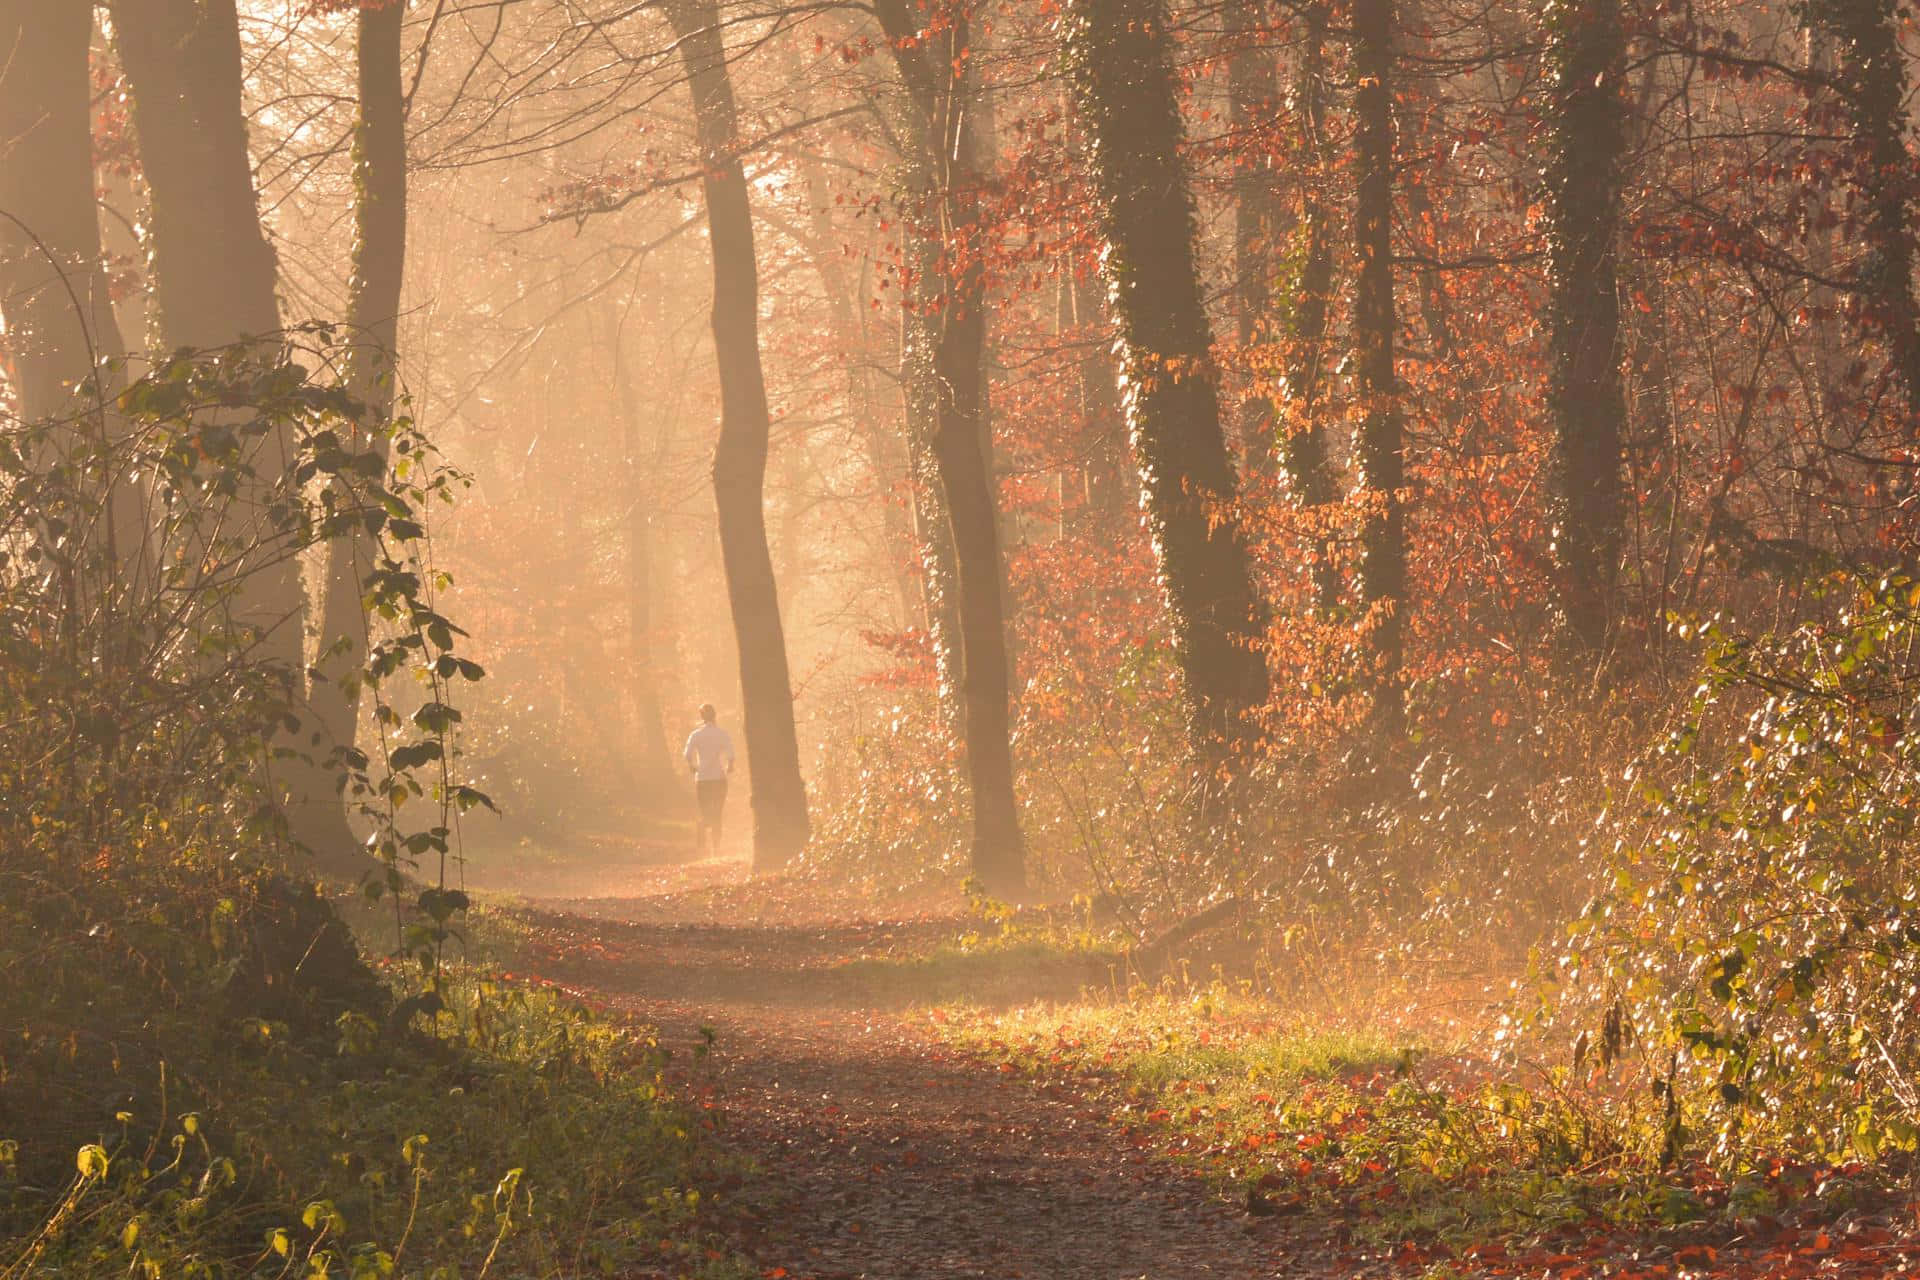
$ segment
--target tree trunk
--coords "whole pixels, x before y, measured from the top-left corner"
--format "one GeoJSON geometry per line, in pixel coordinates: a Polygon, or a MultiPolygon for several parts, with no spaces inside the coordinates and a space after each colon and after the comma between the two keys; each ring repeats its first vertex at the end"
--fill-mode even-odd
{"type": "Polygon", "coordinates": [[[738,647],[746,744],[751,777],[756,871],[778,870],[803,848],[810,834],[805,791],[801,776],[790,679],[775,576],[765,530],[764,485],[769,449],[770,417],[760,356],[757,322],[759,287],[748,187],[738,153],[736,111],[715,0],[673,0],[668,7],[692,94],[705,175],[703,181],[714,270],[713,332],[720,377],[722,420],[713,469],[723,562],[738,647]]]}
{"type": "Polygon", "coordinates": [[[0,171],[0,299],[7,323],[7,344],[21,417],[30,423],[74,411],[73,390],[92,373],[98,360],[125,355],[107,285],[95,198],[90,127],[90,47],[93,17],[87,4],[46,5],[35,0],[0,0],[0,39],[7,54],[0,68],[0,138],[5,138],[5,162],[0,171]]]}
{"type": "Polygon", "coordinates": [[[1614,596],[1621,550],[1623,447],[1626,401],[1621,369],[1617,238],[1620,219],[1620,173],[1626,139],[1624,86],[1625,38],[1618,0],[1577,0],[1554,8],[1551,18],[1548,96],[1549,147],[1546,212],[1549,285],[1548,311],[1550,364],[1545,397],[1554,435],[1550,471],[1550,522],[1558,622],[1571,649],[1591,659],[1605,654],[1614,624],[1614,596]]]}
{"type": "MultiPolygon", "coordinates": [[[[6,344],[20,417],[30,423],[61,417],[106,447],[118,442],[119,418],[107,407],[117,389],[110,380],[85,402],[75,401],[74,392],[107,361],[127,354],[110,298],[96,203],[90,116],[92,11],[85,3],[48,6],[28,0],[0,0],[0,47],[7,51],[0,73],[0,135],[7,149],[0,171],[0,310],[6,319],[6,344]]],[[[110,475],[101,478],[105,502],[85,543],[106,557],[89,576],[110,580],[116,596],[137,591],[145,579],[145,513],[136,487],[110,475]]]]}
{"type": "MultiPolygon", "coordinates": [[[[1079,335],[1079,354],[1076,365],[1082,438],[1079,451],[1083,461],[1087,532],[1096,537],[1122,544],[1139,511],[1141,484],[1130,453],[1126,417],[1120,400],[1114,351],[1114,334],[1103,281],[1097,269],[1087,272],[1076,270],[1062,282],[1062,328],[1071,328],[1079,335]]],[[[1065,106],[1069,162],[1082,169],[1091,168],[1090,145],[1083,123],[1075,117],[1070,91],[1065,106]]]]}
{"type": "MultiPolygon", "coordinates": [[[[362,407],[362,448],[370,444],[384,457],[397,380],[398,319],[405,262],[407,223],[407,165],[401,51],[404,4],[360,8],[357,17],[359,113],[354,144],[354,248],[348,300],[347,388],[362,407]]],[[[367,642],[363,583],[372,569],[373,538],[356,528],[328,542],[325,592],[313,702],[330,743],[343,749],[354,746],[361,702],[359,675],[367,642]]]]}
{"type": "Polygon", "coordinates": [[[1255,592],[1244,532],[1233,508],[1237,486],[1222,427],[1215,368],[1195,257],[1195,206],[1179,152],[1184,132],[1176,98],[1164,4],[1159,0],[1071,0],[1066,7],[1066,50],[1079,116],[1089,128],[1110,306],[1118,326],[1125,407],[1145,491],[1149,524],[1187,698],[1190,740],[1202,759],[1229,768],[1257,736],[1256,716],[1269,691],[1262,649],[1266,612],[1255,592]]]}
{"type": "MultiPolygon", "coordinates": [[[[1273,288],[1287,230],[1270,150],[1262,145],[1249,147],[1256,163],[1241,163],[1233,175],[1235,310],[1238,341],[1243,355],[1268,337],[1273,288]]],[[[1230,0],[1226,13],[1228,38],[1235,43],[1228,61],[1229,128],[1244,146],[1279,109],[1281,95],[1276,56],[1263,41],[1264,5],[1261,0],[1230,0]]],[[[1238,409],[1239,429],[1249,472],[1271,476],[1276,466],[1275,425],[1272,399],[1263,390],[1247,391],[1238,409]]]]}
{"type": "MultiPolygon", "coordinates": [[[[241,96],[241,52],[234,0],[113,0],[111,11],[116,46],[131,91],[133,120],[149,197],[150,282],[160,335],[172,347],[219,348],[277,331],[276,260],[260,225],[241,96]]],[[[305,598],[296,561],[280,556],[247,575],[231,608],[236,621],[259,632],[261,656],[280,665],[303,693],[305,598]]],[[[292,456],[291,434],[285,429],[262,443],[253,465],[265,477],[279,475],[292,456]]]]}
{"type": "Polygon", "coordinates": [[[1396,319],[1392,241],[1394,133],[1393,70],[1394,0],[1355,0],[1354,45],[1357,186],[1356,223],[1358,274],[1354,318],[1357,381],[1362,413],[1357,452],[1359,480],[1364,502],[1359,571],[1362,603],[1368,613],[1373,661],[1372,677],[1376,723],[1387,736],[1397,736],[1404,722],[1403,649],[1407,582],[1404,515],[1405,445],[1396,374],[1396,319]]]}
{"type": "Polygon", "coordinates": [[[1014,784],[1005,598],[996,494],[987,445],[985,362],[988,304],[980,241],[979,185],[968,78],[970,32],[963,8],[943,13],[936,34],[922,32],[902,0],[883,0],[877,7],[914,105],[920,153],[913,158],[915,207],[905,223],[916,265],[910,307],[916,362],[932,376],[917,408],[933,414],[929,442],[947,517],[957,590],[959,683],[966,762],[973,807],[971,869],[988,893],[1004,898],[1025,890],[1025,851],[1014,784]]]}
{"type": "Polygon", "coordinates": [[[1813,34],[1830,42],[1835,62],[1834,85],[1852,135],[1854,178],[1868,209],[1863,230],[1865,261],[1854,282],[1866,328],[1884,340],[1908,411],[1908,439],[1920,425],[1920,304],[1914,290],[1915,240],[1912,218],[1914,160],[1906,144],[1908,69],[1898,41],[1902,10],[1895,0],[1816,0],[1806,6],[1806,20],[1813,34]]]}
{"type": "MultiPolygon", "coordinates": [[[[1302,225],[1304,254],[1284,334],[1288,418],[1280,445],[1280,463],[1295,499],[1303,508],[1325,519],[1339,498],[1327,450],[1323,420],[1324,350],[1332,290],[1333,250],[1323,185],[1331,167],[1326,133],[1324,44],[1327,18],[1325,4],[1311,4],[1305,12],[1306,34],[1300,57],[1297,91],[1305,132],[1305,150],[1316,160],[1303,189],[1302,225]]],[[[1319,535],[1310,566],[1316,612],[1329,617],[1339,609],[1341,586],[1330,540],[1319,535]]]]}
{"type": "Polygon", "coordinates": [[[134,118],[150,200],[150,234],[154,287],[162,331],[170,344],[200,348],[223,347],[245,336],[268,336],[278,329],[275,256],[261,229],[242,106],[241,57],[235,0],[112,0],[111,9],[117,46],[132,92],[134,118]]]}
{"type": "MultiPolygon", "coordinates": [[[[964,711],[960,692],[962,684],[961,634],[956,558],[944,490],[931,442],[938,422],[939,389],[935,379],[936,329],[910,298],[903,298],[900,337],[902,394],[914,532],[920,560],[923,621],[934,660],[938,703],[949,736],[964,743],[964,711]]],[[[904,228],[902,257],[912,278],[937,271],[936,257],[922,238],[904,228]]]]}
{"type": "MultiPolygon", "coordinates": [[[[149,195],[151,276],[158,331],[172,347],[215,349],[273,336],[278,329],[276,259],[260,223],[243,111],[241,49],[235,0],[111,0],[115,41],[131,92],[133,120],[149,195]]],[[[233,623],[258,637],[253,653],[282,672],[300,725],[276,743],[306,757],[324,739],[321,723],[309,714],[304,648],[307,605],[298,562],[280,546],[278,530],[264,523],[242,528],[233,522],[269,504],[249,496],[228,511],[222,534],[256,540],[261,561],[232,570],[241,584],[229,606],[233,623]]],[[[348,834],[334,771],[295,757],[272,779],[292,832],[315,853],[317,867],[332,874],[359,875],[370,866],[348,834]]],[[[295,449],[291,428],[284,425],[259,443],[250,463],[266,483],[285,475],[295,449]]]]}
{"type": "Polygon", "coordinates": [[[941,398],[932,446],[946,500],[959,592],[961,677],[967,768],[973,804],[972,872],[990,894],[1004,899],[1025,891],[1025,842],[1020,831],[1011,745],[1010,678],[994,483],[979,439],[984,396],[982,356],[986,301],[977,265],[942,283],[950,289],[940,308],[934,365],[941,398]]]}
{"type": "MultiPolygon", "coordinates": [[[[1411,228],[1416,251],[1424,253],[1432,260],[1420,263],[1414,272],[1417,304],[1428,346],[1427,357],[1437,368],[1449,360],[1454,347],[1449,301],[1438,266],[1440,234],[1432,201],[1432,178],[1419,176],[1396,185],[1396,195],[1404,204],[1401,222],[1411,228]]],[[[1437,141],[1431,128],[1443,105],[1432,78],[1416,77],[1396,94],[1397,127],[1403,153],[1410,144],[1416,153],[1427,153],[1437,141]]],[[[1396,17],[1398,39],[1432,40],[1428,0],[1401,0],[1396,17]]],[[[1459,416],[1457,404],[1442,411],[1450,427],[1457,427],[1459,416]]],[[[1446,130],[1446,121],[1440,121],[1440,130],[1446,130]]]]}

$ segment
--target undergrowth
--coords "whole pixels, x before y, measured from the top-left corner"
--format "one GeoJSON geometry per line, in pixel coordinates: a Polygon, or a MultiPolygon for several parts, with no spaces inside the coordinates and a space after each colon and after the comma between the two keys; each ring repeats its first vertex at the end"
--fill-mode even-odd
{"type": "Polygon", "coordinates": [[[29,1032],[6,1057],[7,1140],[0,1172],[7,1275],[113,1272],[152,1276],[239,1274],[381,1276],[611,1274],[638,1264],[671,1266],[677,1274],[720,1277],[740,1274],[723,1254],[700,1243],[697,1185],[715,1172],[701,1148],[709,1118],[672,1098],[663,1079],[664,1056],[647,1032],[588,1012],[558,996],[469,973],[443,979],[444,1011],[409,1028],[347,1011],[327,1035],[266,1021],[211,1021],[189,1009],[159,1015],[123,1044],[29,1032]],[[97,1104],[49,1126],[22,1114],[32,1099],[65,1089],[83,1089],[97,1104]]]}
{"type": "Polygon", "coordinates": [[[484,673],[455,649],[463,633],[436,610],[424,520],[459,484],[407,422],[396,421],[375,449],[353,404],[294,357],[329,357],[329,334],[319,329],[217,353],[184,353],[76,419],[0,434],[0,1276],[547,1276],[616,1273],[644,1265],[707,1278],[739,1274],[728,1255],[701,1242],[707,1113],[671,1097],[651,1034],[466,964],[459,953],[468,898],[445,881],[459,812],[488,800],[461,780],[453,692],[484,673]],[[364,653],[340,676],[378,728],[325,751],[306,693],[326,694],[323,674],[299,671],[284,612],[257,594],[349,529],[372,542],[362,601],[372,623],[364,653]],[[332,903],[313,889],[313,854],[361,872],[393,957],[376,973],[332,903]],[[328,808],[355,813],[372,834],[356,853],[341,821],[325,847],[302,848],[292,818],[315,832],[328,808]],[[127,501],[143,504],[142,524],[112,522],[127,501]]]}
{"type": "Polygon", "coordinates": [[[1573,705],[1533,726],[1534,760],[1479,758],[1433,746],[1412,771],[1413,792],[1328,808],[1314,836],[1211,898],[1247,906],[1228,922],[1263,999],[1220,1007],[1220,993],[1140,996],[963,1023],[962,1037],[1013,1066],[1072,1074],[1117,1090],[1126,1123],[1244,1193],[1254,1211],[1288,1212],[1341,1203],[1377,1237],[1463,1242],[1573,1230],[1721,1232],[1724,1238],[1767,1238],[1798,1217],[1815,1222],[1898,1202],[1920,1145],[1920,884],[1914,868],[1913,815],[1920,811],[1919,584],[1899,573],[1877,578],[1835,572],[1808,601],[1805,618],[1762,629],[1731,614],[1673,622],[1676,640],[1700,653],[1692,696],[1666,714],[1650,714],[1647,691],[1627,687],[1601,707],[1573,705]],[[1481,1014],[1407,1032],[1393,1005],[1418,975],[1474,975],[1481,1014]],[[1360,1028],[1376,1049],[1372,1070],[1318,1070],[1300,1059],[1327,1025],[1360,1028]],[[1435,1051],[1404,1054],[1379,1041],[1380,1030],[1435,1051]]]}
{"type": "Polygon", "coordinates": [[[1255,1215],[1296,1215],[1340,1222],[1356,1242],[1377,1246],[1432,1245],[1443,1256],[1463,1256],[1491,1241],[1537,1241],[1576,1227],[1581,1233],[1728,1230],[1818,1196],[1822,1213],[1844,1202],[1867,1204],[1878,1194],[1869,1170],[1780,1160],[1730,1181],[1702,1163],[1663,1161],[1659,1109],[1607,1105],[1571,1087],[1565,1068],[1504,1068],[1443,1043],[1426,1047],[1364,1029],[1333,1030],[1252,992],[1215,983],[1195,990],[1170,984],[1120,997],[992,1014],[964,1008],[934,1010],[928,1017],[949,1039],[1008,1069],[1040,1079],[1068,1079],[1106,1099],[1121,1133],[1193,1167],[1255,1215]]]}

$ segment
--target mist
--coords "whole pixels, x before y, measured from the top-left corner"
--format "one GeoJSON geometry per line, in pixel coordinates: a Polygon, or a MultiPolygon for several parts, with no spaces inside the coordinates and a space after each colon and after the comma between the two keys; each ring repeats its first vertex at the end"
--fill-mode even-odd
{"type": "Polygon", "coordinates": [[[1916,480],[1920,363],[1911,14],[1878,0],[1633,5],[1622,0],[869,0],[0,0],[0,1274],[761,1277],[1896,1276],[1920,1270],[1912,1177],[1920,1130],[1916,480]]]}

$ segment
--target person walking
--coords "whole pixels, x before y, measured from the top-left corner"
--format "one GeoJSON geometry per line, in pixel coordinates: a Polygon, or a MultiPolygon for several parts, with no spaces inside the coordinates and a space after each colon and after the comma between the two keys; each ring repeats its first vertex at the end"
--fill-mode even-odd
{"type": "Polygon", "coordinates": [[[684,757],[695,779],[698,819],[696,846],[717,855],[721,837],[728,780],[735,763],[735,751],[731,737],[726,730],[717,725],[717,709],[710,703],[699,707],[702,723],[688,736],[684,749],[684,757]]]}

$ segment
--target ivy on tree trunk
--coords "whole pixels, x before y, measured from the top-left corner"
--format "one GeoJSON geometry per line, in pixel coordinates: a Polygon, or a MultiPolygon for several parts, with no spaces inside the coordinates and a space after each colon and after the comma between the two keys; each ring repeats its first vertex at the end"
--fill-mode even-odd
{"type": "Polygon", "coordinates": [[[1552,427],[1549,514],[1558,622],[1574,651],[1596,657],[1604,653],[1613,625],[1613,599],[1621,545],[1623,446],[1626,401],[1621,366],[1618,276],[1621,167],[1626,138],[1625,37],[1618,0],[1566,0],[1549,8],[1548,138],[1546,185],[1549,357],[1546,400],[1552,427]]]}
{"type": "Polygon", "coordinates": [[[1111,312],[1118,326],[1122,395],[1145,496],[1148,522],[1186,696],[1189,740],[1201,759],[1231,768],[1256,736],[1256,712],[1266,701],[1268,685],[1262,646],[1267,615],[1253,584],[1246,537],[1236,513],[1237,482],[1223,434],[1216,368],[1195,255],[1195,206],[1180,151],[1184,134],[1175,88],[1165,5],[1158,0],[1070,0],[1064,18],[1067,61],[1078,117],[1088,132],[1111,312]]]}

